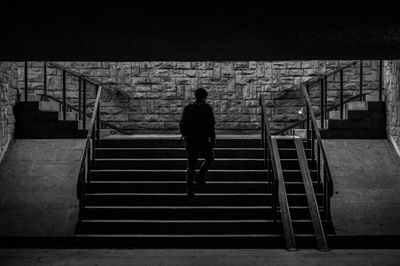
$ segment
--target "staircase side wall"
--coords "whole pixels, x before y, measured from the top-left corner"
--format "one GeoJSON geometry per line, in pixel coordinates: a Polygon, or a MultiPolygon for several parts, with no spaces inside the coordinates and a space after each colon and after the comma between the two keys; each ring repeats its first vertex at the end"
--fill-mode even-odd
{"type": "Polygon", "coordinates": [[[17,90],[16,90],[18,79],[18,67],[17,63],[13,62],[0,62],[0,162],[2,161],[9,145],[9,144],[13,137],[15,120],[13,113],[13,107],[15,104],[17,97],[17,90]]]}

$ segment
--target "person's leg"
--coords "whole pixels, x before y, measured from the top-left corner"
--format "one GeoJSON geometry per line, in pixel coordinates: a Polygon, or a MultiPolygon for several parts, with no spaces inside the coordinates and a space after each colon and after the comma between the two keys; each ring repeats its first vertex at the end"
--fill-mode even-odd
{"type": "Polygon", "coordinates": [[[203,155],[205,160],[201,166],[200,171],[199,169],[198,182],[201,183],[205,183],[206,181],[206,176],[209,169],[214,160],[214,153],[213,149],[207,141],[207,144],[202,145],[201,147],[205,147],[201,149],[201,151],[203,155]]]}
{"type": "Polygon", "coordinates": [[[187,141],[186,144],[187,165],[186,174],[186,186],[188,194],[194,195],[194,188],[193,183],[195,171],[195,168],[198,157],[198,149],[196,143],[194,142],[187,141]]]}

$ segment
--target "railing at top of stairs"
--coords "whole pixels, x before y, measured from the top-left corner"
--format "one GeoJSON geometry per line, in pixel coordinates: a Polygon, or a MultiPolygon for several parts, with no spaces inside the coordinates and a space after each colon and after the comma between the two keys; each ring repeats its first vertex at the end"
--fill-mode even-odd
{"type": "MultiPolygon", "coordinates": [[[[320,74],[289,89],[291,91],[301,91],[303,87],[307,86],[310,87],[315,84],[319,85],[319,97],[320,103],[319,110],[314,112],[316,118],[319,117],[322,130],[324,127],[324,120],[327,119],[330,111],[339,109],[340,115],[340,119],[344,119],[344,110],[345,104],[354,101],[363,101],[368,93],[363,92],[363,86],[364,82],[363,78],[364,68],[363,60],[357,60],[344,65],[342,65],[334,69],[320,74]],[[347,99],[344,98],[344,70],[357,66],[359,67],[359,83],[358,94],[350,97],[347,99]],[[328,106],[328,78],[331,77],[339,73],[339,103],[333,104],[332,106],[328,106]]],[[[304,126],[310,118],[309,117],[293,123],[281,129],[272,132],[273,135],[278,135],[283,134],[292,129],[299,127],[304,128],[304,126]]],[[[383,101],[383,60],[378,60],[379,73],[378,100],[383,101]]]]}
{"type": "MultiPolygon", "coordinates": [[[[93,107],[87,102],[87,88],[92,85],[97,97],[97,92],[100,86],[102,87],[102,91],[107,90],[110,92],[127,97],[129,102],[129,96],[126,92],[118,90],[107,85],[84,75],[76,71],[67,68],[59,64],[52,62],[43,62],[43,93],[39,95],[45,100],[49,99],[60,104],[62,108],[62,116],[65,121],[66,119],[68,110],[72,110],[78,113],[79,120],[82,120],[83,129],[86,129],[86,119],[91,117],[89,111],[89,107],[93,107]],[[62,71],[62,86],[61,90],[62,94],[62,100],[56,97],[48,94],[47,75],[48,66],[62,71]],[[78,79],[78,106],[75,106],[67,102],[67,89],[66,80],[68,74],[78,79]]],[[[28,101],[29,85],[29,69],[28,62],[24,61],[24,101],[28,101]]],[[[99,115],[99,124],[123,134],[127,134],[126,131],[111,123],[101,120],[99,115]]],[[[93,108],[92,113],[96,111],[93,108]]]]}

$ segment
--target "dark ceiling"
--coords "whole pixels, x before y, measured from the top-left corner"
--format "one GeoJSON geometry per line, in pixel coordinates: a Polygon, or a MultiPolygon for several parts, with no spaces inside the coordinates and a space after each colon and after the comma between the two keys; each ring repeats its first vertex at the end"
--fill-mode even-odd
{"type": "Polygon", "coordinates": [[[0,21],[1,29],[0,52],[0,60],[81,60],[104,61],[179,60],[279,60],[312,59],[393,59],[400,58],[400,24],[395,13],[389,5],[379,8],[370,5],[368,9],[336,4],[330,6],[296,5],[284,4],[262,7],[250,1],[237,4],[231,2],[218,6],[214,3],[200,2],[186,2],[186,4],[159,4],[151,2],[145,5],[128,5],[118,1],[92,5],[65,1],[39,5],[36,0],[28,6],[18,2],[2,7],[0,21]]]}

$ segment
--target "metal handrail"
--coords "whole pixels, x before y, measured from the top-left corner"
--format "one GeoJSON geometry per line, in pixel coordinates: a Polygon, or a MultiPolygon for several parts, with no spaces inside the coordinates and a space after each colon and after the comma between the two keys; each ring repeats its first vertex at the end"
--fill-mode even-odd
{"type": "MultiPolygon", "coordinates": [[[[100,82],[90,78],[78,72],[71,70],[53,62],[48,62],[44,61],[43,64],[44,75],[43,78],[43,94],[39,94],[42,98],[47,99],[48,98],[61,104],[62,108],[63,119],[66,120],[66,115],[67,109],[73,110],[78,113],[80,118],[82,117],[83,123],[83,129],[86,129],[86,118],[90,116],[86,112],[86,91],[87,83],[94,85],[97,89],[100,85],[104,89],[114,90],[114,89],[100,82]],[[49,66],[62,70],[62,100],[57,99],[53,96],[47,94],[47,66],[49,66]],[[78,78],[79,78],[78,91],[79,94],[78,99],[78,108],[71,105],[66,102],[66,75],[67,73],[78,78]]],[[[25,92],[25,101],[27,101],[28,89],[28,62],[26,61],[24,62],[25,92]]],[[[127,134],[127,132],[123,130],[116,126],[104,121],[100,121],[100,123],[107,127],[117,131],[123,134],[127,134]]],[[[116,89],[117,93],[123,93],[129,96],[129,95],[116,89]]]]}
{"type": "Polygon", "coordinates": [[[276,139],[272,139],[270,130],[269,119],[267,115],[264,96],[260,94],[260,102],[262,117],[261,143],[264,148],[264,159],[265,167],[267,170],[268,176],[269,188],[271,191],[271,197],[272,213],[274,221],[276,221],[277,213],[277,205],[279,201],[280,210],[286,246],[288,250],[297,250],[291,218],[283,176],[282,168],[276,139]],[[270,165],[272,165],[273,173],[273,177],[271,177],[270,165]]]}
{"type": "MultiPolygon", "coordinates": [[[[369,93],[363,93],[363,60],[356,60],[349,63],[336,68],[333,70],[327,71],[301,83],[290,88],[291,91],[301,89],[304,87],[310,86],[311,84],[320,83],[321,91],[320,95],[321,97],[321,107],[319,112],[315,113],[315,117],[320,117],[322,125],[322,121],[326,115],[330,111],[339,108],[340,112],[340,118],[343,119],[344,105],[347,103],[357,99],[362,100],[364,96],[369,93]],[[353,96],[346,100],[343,99],[343,84],[344,80],[343,76],[344,70],[358,64],[360,65],[360,77],[359,94],[353,96]],[[327,78],[339,73],[340,73],[340,103],[334,105],[328,108],[327,107],[327,78]]],[[[379,60],[379,101],[382,101],[382,96],[383,86],[382,84],[383,76],[382,72],[383,64],[382,60],[379,60]]],[[[306,121],[308,123],[307,119],[303,119],[298,121],[293,124],[288,126],[273,133],[275,135],[281,134],[302,124],[306,121]]]]}
{"type": "Polygon", "coordinates": [[[100,86],[101,86],[105,89],[109,90],[110,91],[117,91],[115,92],[125,95],[130,101],[130,95],[125,92],[111,87],[105,83],[99,81],[91,78],[85,75],[71,69],[69,69],[57,63],[53,62],[44,62],[48,65],[58,69],[66,72],[77,77],[80,77],[95,85],[100,86]]]}
{"type": "MultiPolygon", "coordinates": [[[[123,134],[127,134],[129,133],[113,125],[108,122],[104,121],[100,119],[100,123],[109,128],[119,132],[123,134]]],[[[82,115],[84,115],[84,112],[79,110],[79,109],[67,103],[66,102],[67,109],[73,110],[74,111],[82,115]]],[[[48,95],[46,95],[46,97],[58,103],[63,104],[62,101],[52,96],[48,95]]],[[[86,117],[90,117],[90,114],[86,114],[85,113],[86,117]]],[[[44,98],[44,95],[40,95],[43,96],[44,98]]]]}
{"type": "MultiPolygon", "coordinates": [[[[314,146],[314,134],[317,141],[317,150],[318,154],[317,158],[318,162],[318,168],[319,168],[320,164],[320,159],[319,154],[321,153],[323,161],[324,173],[324,182],[323,186],[324,190],[324,209],[326,217],[324,218],[329,219],[330,217],[330,199],[333,195],[333,183],[331,173],[328,162],[325,150],[322,141],[318,127],[317,121],[312,106],[311,100],[307,90],[308,86],[303,86],[303,93],[306,99],[307,116],[310,116],[312,123],[312,141],[311,145],[314,146]]],[[[321,169],[317,169],[319,174],[321,169]]],[[[309,140],[307,136],[307,143],[309,140]]],[[[314,159],[314,154],[312,154],[312,155],[314,159]]],[[[308,136],[308,129],[307,134],[308,136]]],[[[319,180],[320,182],[320,177],[319,180]]]]}
{"type": "Polygon", "coordinates": [[[273,152],[272,142],[272,138],[270,130],[270,127],[266,110],[264,95],[260,95],[260,102],[262,118],[262,123],[261,128],[262,126],[261,135],[262,147],[264,147],[264,157],[265,167],[268,171],[268,178],[269,186],[271,189],[273,202],[272,200],[272,204],[273,212],[274,218],[276,214],[277,200],[276,202],[277,196],[277,187],[278,183],[277,176],[277,170],[276,166],[277,164],[276,159],[273,152]],[[270,167],[272,163],[273,177],[271,179],[270,167]]]}
{"type": "MultiPolygon", "coordinates": [[[[283,133],[298,126],[307,122],[307,118],[304,118],[286,127],[275,132],[272,132],[272,135],[278,135],[283,133]]],[[[361,95],[358,94],[349,98],[342,102],[344,103],[342,104],[346,104],[360,98],[360,96],[363,97],[370,94],[371,93],[364,93],[361,95]]],[[[334,110],[335,110],[339,107],[341,107],[341,104],[339,103],[325,109],[324,112],[328,112],[334,110]]],[[[315,116],[318,117],[322,114],[320,113],[322,112],[318,111],[316,113],[315,111],[315,116]]]]}
{"type": "Polygon", "coordinates": [[[95,103],[92,115],[84,148],[82,152],[81,158],[81,162],[79,171],[78,184],[79,212],[79,220],[81,221],[83,217],[82,216],[84,209],[85,205],[86,183],[90,184],[90,171],[96,158],[95,153],[95,147],[98,146],[100,140],[99,133],[100,128],[99,127],[100,119],[99,114],[100,101],[102,90],[102,86],[99,86],[97,92],[95,103]]]}

